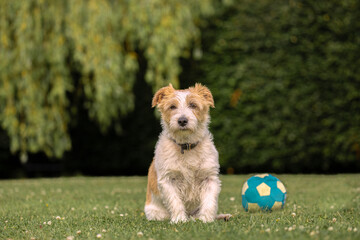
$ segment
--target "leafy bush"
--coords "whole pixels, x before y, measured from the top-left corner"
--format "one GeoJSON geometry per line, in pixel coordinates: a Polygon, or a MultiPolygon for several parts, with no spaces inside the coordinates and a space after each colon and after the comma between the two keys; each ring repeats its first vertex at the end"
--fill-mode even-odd
{"type": "Polygon", "coordinates": [[[336,171],[355,171],[360,169],[360,62],[359,58],[360,46],[360,4],[357,0],[329,1],[278,1],[262,0],[256,1],[244,0],[235,2],[233,6],[217,16],[203,32],[204,54],[197,78],[202,79],[214,93],[216,108],[212,113],[212,128],[216,143],[220,151],[222,166],[238,172],[259,171],[293,172],[336,171]]]}

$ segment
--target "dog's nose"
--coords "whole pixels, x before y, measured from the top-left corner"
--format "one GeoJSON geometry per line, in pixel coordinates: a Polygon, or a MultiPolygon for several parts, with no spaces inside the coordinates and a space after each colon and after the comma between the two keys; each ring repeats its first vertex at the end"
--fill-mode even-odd
{"type": "Polygon", "coordinates": [[[188,122],[188,119],[185,117],[183,116],[178,119],[178,124],[182,127],[186,126],[188,122]]]}

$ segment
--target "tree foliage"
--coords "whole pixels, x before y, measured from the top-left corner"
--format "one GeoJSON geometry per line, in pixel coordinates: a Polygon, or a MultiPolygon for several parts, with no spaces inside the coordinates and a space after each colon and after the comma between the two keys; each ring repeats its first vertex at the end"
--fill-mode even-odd
{"type": "Polygon", "coordinates": [[[191,42],[198,37],[199,31],[197,25],[201,18],[213,12],[213,1],[147,0],[132,1],[116,0],[75,0],[53,1],[47,0],[9,1],[1,0],[0,5],[0,89],[0,119],[1,127],[6,130],[10,138],[10,147],[12,152],[22,151],[22,153],[43,151],[49,156],[61,157],[63,153],[71,148],[71,140],[68,133],[68,128],[72,114],[76,114],[77,108],[71,105],[70,96],[83,96],[90,117],[97,122],[102,129],[106,130],[117,118],[125,115],[133,109],[134,101],[132,89],[136,72],[138,68],[138,53],[143,52],[148,63],[146,81],[153,86],[154,90],[169,82],[178,85],[177,77],[180,71],[179,57],[185,56],[191,42]]]}
{"type": "Polygon", "coordinates": [[[212,25],[204,30],[203,38],[204,46],[204,57],[201,63],[201,76],[213,91],[216,102],[216,109],[213,113],[212,127],[219,150],[223,167],[234,168],[238,171],[258,171],[262,168],[266,171],[285,171],[289,172],[308,171],[326,171],[337,166],[344,167],[359,166],[360,155],[360,62],[358,54],[360,50],[360,6],[357,0],[329,1],[278,1],[262,0],[258,1],[244,0],[235,4],[212,21],[212,25]]]}

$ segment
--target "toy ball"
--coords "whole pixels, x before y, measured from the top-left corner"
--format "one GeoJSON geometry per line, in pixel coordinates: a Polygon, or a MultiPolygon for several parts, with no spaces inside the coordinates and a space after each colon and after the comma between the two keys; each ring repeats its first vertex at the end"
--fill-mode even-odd
{"type": "Polygon", "coordinates": [[[242,190],[242,205],[246,211],[253,211],[262,210],[269,211],[278,209],[283,208],[286,198],[286,189],[282,182],[277,178],[269,174],[260,174],[250,177],[244,184],[242,190]]]}

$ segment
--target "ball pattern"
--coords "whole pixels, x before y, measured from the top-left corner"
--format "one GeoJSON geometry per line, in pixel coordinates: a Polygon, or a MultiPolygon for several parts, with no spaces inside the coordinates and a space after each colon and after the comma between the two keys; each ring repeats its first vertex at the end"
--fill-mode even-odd
{"type": "Polygon", "coordinates": [[[242,190],[242,205],[246,211],[267,210],[274,210],[278,209],[283,208],[286,198],[286,189],[282,182],[277,178],[269,174],[259,174],[249,178],[244,184],[242,190]]]}

